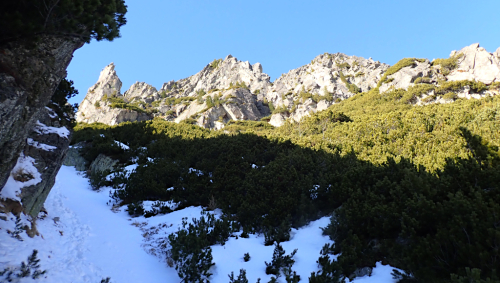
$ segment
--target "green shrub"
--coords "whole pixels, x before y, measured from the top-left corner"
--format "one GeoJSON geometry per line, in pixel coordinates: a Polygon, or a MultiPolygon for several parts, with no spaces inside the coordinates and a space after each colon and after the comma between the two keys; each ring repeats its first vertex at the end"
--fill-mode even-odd
{"type": "Polygon", "coordinates": [[[211,68],[215,70],[216,69],[220,66],[223,60],[221,59],[214,59],[209,65],[211,68]]]}
{"type": "Polygon", "coordinates": [[[500,283],[499,279],[496,275],[496,270],[494,270],[492,276],[487,278],[482,278],[481,275],[481,270],[476,268],[471,269],[467,267],[466,266],[464,276],[460,276],[456,274],[452,274],[451,277],[451,282],[454,283],[470,283],[468,282],[477,283],[500,283]]]}
{"type": "Polygon", "coordinates": [[[120,29],[126,22],[125,15],[127,11],[127,7],[123,0],[109,0],[96,2],[88,1],[74,1],[64,0],[49,3],[43,7],[38,6],[39,1],[24,1],[4,2],[0,3],[0,24],[3,28],[0,32],[0,42],[3,43],[19,40],[40,40],[45,36],[67,37],[89,43],[91,39],[112,41],[115,38],[120,37],[120,29]]]}
{"type": "Polygon", "coordinates": [[[320,271],[314,272],[311,273],[311,277],[309,277],[309,283],[345,283],[345,277],[342,272],[341,268],[337,261],[329,259],[332,252],[332,248],[329,244],[325,244],[320,252],[320,256],[317,262],[320,268],[320,271]]]}
{"type": "Polygon", "coordinates": [[[249,89],[247,85],[246,86],[245,82],[237,82],[233,85],[232,81],[230,84],[230,87],[227,89],[236,89],[240,88],[249,89]]]}
{"type": "Polygon", "coordinates": [[[437,59],[433,60],[432,65],[435,66],[441,65],[441,71],[445,76],[449,74],[450,72],[458,67],[458,59],[459,59],[464,56],[462,53],[460,53],[446,59],[437,59]]]}
{"type": "Polygon", "coordinates": [[[425,62],[425,59],[408,58],[404,58],[396,63],[396,64],[388,68],[381,79],[377,85],[379,88],[382,84],[387,82],[389,76],[396,73],[397,72],[403,68],[410,66],[414,66],[416,65],[415,61],[424,62],[425,62]]]}
{"type": "Polygon", "coordinates": [[[211,108],[215,106],[213,99],[211,96],[209,96],[206,98],[206,102],[207,108],[211,108]]]}
{"type": "Polygon", "coordinates": [[[276,275],[278,278],[281,273],[287,269],[292,267],[295,262],[293,258],[297,251],[296,249],[289,255],[285,255],[285,251],[279,243],[277,243],[274,250],[273,255],[271,263],[265,262],[266,266],[266,274],[271,275],[269,274],[276,275]]]}
{"type": "Polygon", "coordinates": [[[144,208],[142,202],[136,202],[128,204],[127,209],[129,215],[135,217],[144,215],[144,208]]]}
{"type": "Polygon", "coordinates": [[[448,92],[457,92],[461,91],[465,88],[463,87],[469,86],[471,90],[475,93],[480,93],[488,89],[488,86],[483,83],[479,81],[475,81],[464,80],[460,81],[451,81],[441,82],[439,86],[436,90],[436,94],[444,94],[448,92]]]}
{"type": "Polygon", "coordinates": [[[202,89],[201,89],[197,91],[196,90],[197,98],[196,97],[198,104],[203,104],[204,100],[203,101],[203,96],[207,95],[206,94],[206,92],[202,89]]]}
{"type": "Polygon", "coordinates": [[[361,90],[354,84],[349,83],[341,71],[340,70],[339,75],[340,77],[342,82],[344,82],[344,83],[350,92],[356,94],[361,92],[361,90]]]}
{"type": "Polygon", "coordinates": [[[142,109],[135,105],[125,102],[123,98],[119,97],[113,97],[115,96],[108,97],[106,96],[102,99],[109,104],[107,105],[112,108],[117,108],[126,109],[134,111],[141,113],[146,113],[146,111],[142,109]]]}
{"type": "Polygon", "coordinates": [[[1,271],[0,272],[0,279],[4,279],[8,281],[5,282],[18,282],[19,279],[14,278],[25,278],[30,277],[33,279],[38,279],[48,271],[44,270],[40,270],[40,263],[39,265],[40,260],[37,256],[39,251],[35,249],[29,257],[27,263],[21,261],[21,266],[16,268],[7,268],[1,271]]]}
{"type": "Polygon", "coordinates": [[[196,119],[192,118],[188,118],[183,120],[179,123],[181,123],[187,124],[194,125],[197,123],[196,119]]]}
{"type": "Polygon", "coordinates": [[[59,120],[60,125],[69,127],[73,128],[76,123],[74,116],[78,109],[78,104],[71,104],[67,101],[78,94],[78,92],[73,85],[73,81],[64,78],[59,84],[56,89],[53,96],[52,95],[51,100],[47,107],[53,110],[56,114],[59,120]]]}
{"type": "Polygon", "coordinates": [[[419,77],[412,83],[417,84],[424,83],[428,84],[432,82],[433,81],[429,78],[425,77],[419,77]]]}
{"type": "MultiPolygon", "coordinates": [[[[244,269],[240,269],[240,272],[237,278],[235,280],[234,275],[234,274],[232,271],[230,275],[228,275],[228,276],[230,280],[229,283],[248,283],[248,280],[246,276],[246,270],[244,269]]],[[[260,279],[259,280],[260,282],[260,279]]]]}
{"type": "Polygon", "coordinates": [[[93,190],[98,190],[102,187],[106,186],[110,183],[106,180],[106,176],[110,174],[112,172],[109,170],[104,170],[106,171],[102,171],[94,172],[92,173],[87,176],[89,180],[90,185],[93,190]]]}
{"type": "Polygon", "coordinates": [[[341,69],[347,68],[348,70],[351,66],[346,62],[344,62],[342,63],[337,61],[336,64],[337,67],[341,69]]]}
{"type": "Polygon", "coordinates": [[[282,105],[274,109],[274,111],[272,111],[272,114],[283,113],[288,113],[291,111],[284,105],[282,105]]]}
{"type": "Polygon", "coordinates": [[[422,100],[422,101],[426,103],[433,101],[437,98],[436,97],[435,95],[430,95],[426,97],[422,100]]]}
{"type": "Polygon", "coordinates": [[[232,231],[232,225],[230,221],[226,219],[215,219],[215,215],[204,212],[199,219],[192,218],[192,223],[188,223],[184,218],[182,222],[182,229],[168,236],[168,240],[171,247],[167,254],[175,263],[175,268],[182,279],[187,282],[197,282],[201,280],[206,280],[212,275],[209,272],[210,267],[213,265],[210,245],[220,244],[224,245],[232,231]]]}
{"type": "Polygon", "coordinates": [[[499,90],[500,88],[500,81],[499,81],[492,83],[489,87],[489,89],[494,89],[499,90]]]}
{"type": "Polygon", "coordinates": [[[290,238],[291,226],[290,221],[285,220],[278,226],[273,227],[271,226],[264,230],[265,245],[268,246],[272,245],[276,242],[277,243],[285,242],[289,240],[290,238]]]}
{"type": "Polygon", "coordinates": [[[446,93],[444,96],[443,94],[443,99],[448,100],[456,100],[458,98],[457,94],[452,92],[450,92],[446,93]]]}

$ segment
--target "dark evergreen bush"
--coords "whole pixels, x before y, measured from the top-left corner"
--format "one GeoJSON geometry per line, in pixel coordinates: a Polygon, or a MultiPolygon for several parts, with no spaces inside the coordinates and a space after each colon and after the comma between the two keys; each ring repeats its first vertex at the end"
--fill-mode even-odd
{"type": "Polygon", "coordinates": [[[266,274],[272,274],[278,277],[282,274],[284,274],[286,270],[290,269],[295,262],[293,258],[297,251],[296,248],[290,255],[285,255],[285,251],[279,243],[276,243],[271,263],[265,262],[266,266],[266,274]]]}
{"type": "Polygon", "coordinates": [[[129,215],[132,216],[136,217],[138,216],[142,216],[144,213],[145,212],[143,206],[141,202],[135,202],[127,205],[127,210],[129,215]]]}
{"type": "Polygon", "coordinates": [[[15,278],[23,278],[30,277],[33,279],[37,279],[42,275],[46,274],[47,270],[40,270],[40,259],[38,259],[38,250],[35,249],[29,257],[27,263],[21,261],[21,266],[17,268],[7,268],[1,271],[0,272],[0,279],[4,279],[8,282],[17,282],[15,278]]]}
{"type": "Polygon", "coordinates": [[[42,2],[35,0],[17,0],[15,1],[2,1],[0,4],[0,43],[11,41],[21,38],[28,38],[32,39],[42,35],[53,35],[80,38],[88,42],[92,39],[101,40],[112,40],[120,35],[119,33],[120,27],[126,23],[125,15],[128,10],[123,0],[103,0],[99,1],[85,0],[78,1],[72,0],[66,0],[46,2],[42,2]]]}
{"type": "Polygon", "coordinates": [[[197,282],[201,280],[207,280],[211,275],[208,269],[213,265],[210,245],[221,244],[223,245],[227,240],[232,232],[231,227],[231,222],[226,219],[215,219],[215,215],[208,213],[203,213],[201,219],[192,219],[193,223],[187,223],[186,219],[183,219],[182,228],[177,232],[168,236],[168,238],[171,248],[168,252],[168,256],[175,262],[175,268],[182,279],[186,282],[197,282]]]}
{"type": "Polygon", "coordinates": [[[329,244],[325,244],[323,247],[318,260],[318,264],[321,269],[320,271],[311,273],[311,277],[309,277],[309,283],[341,283],[345,282],[345,277],[342,272],[341,268],[337,261],[331,260],[329,256],[332,252],[331,250],[332,248],[329,244]]]}
{"type": "Polygon", "coordinates": [[[246,270],[244,269],[240,269],[240,272],[237,278],[235,280],[234,275],[234,274],[232,271],[230,275],[228,275],[228,276],[230,280],[229,283],[247,283],[249,282],[247,278],[246,277],[246,270]]]}

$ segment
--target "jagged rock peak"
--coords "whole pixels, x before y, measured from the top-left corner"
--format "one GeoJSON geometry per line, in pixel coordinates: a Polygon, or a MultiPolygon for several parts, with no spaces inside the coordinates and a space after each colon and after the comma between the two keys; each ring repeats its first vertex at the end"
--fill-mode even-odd
{"type": "Polygon", "coordinates": [[[229,54],[224,60],[220,59],[214,61],[204,67],[201,71],[194,75],[176,82],[172,81],[163,85],[160,92],[172,92],[172,96],[194,96],[196,92],[202,90],[206,92],[216,89],[222,90],[227,89],[234,85],[243,83],[248,87],[251,92],[265,92],[270,84],[270,76],[262,72],[262,66],[259,62],[252,65],[247,61],[241,61],[229,54]]]}
{"type": "Polygon", "coordinates": [[[349,83],[354,84],[364,92],[375,86],[382,75],[389,66],[380,62],[355,56],[348,56],[342,53],[331,54],[325,53],[314,58],[311,63],[290,71],[286,74],[284,74],[275,81],[273,91],[280,92],[291,92],[296,93],[303,90],[313,93],[321,94],[322,90],[326,87],[327,91],[333,93],[345,94],[348,97],[355,93],[349,93],[349,89],[339,89],[338,85],[347,85],[340,78],[340,72],[344,75],[346,79],[349,83]]]}
{"type": "Polygon", "coordinates": [[[267,93],[266,99],[273,103],[274,107],[280,107],[282,111],[273,115],[270,122],[273,126],[281,126],[283,122],[286,118],[293,118],[296,122],[310,113],[326,109],[336,101],[348,98],[361,91],[366,91],[375,87],[385,71],[389,68],[389,65],[381,63],[372,59],[365,59],[361,57],[354,56],[350,56],[340,53],[333,54],[325,53],[316,57],[308,64],[288,72],[277,79],[267,93]]]}
{"type": "MultiPolygon", "coordinates": [[[[122,83],[116,73],[114,63],[111,63],[102,70],[98,80],[88,91],[86,96],[80,105],[76,117],[76,121],[89,123],[98,122],[113,125],[127,121],[142,121],[151,119],[152,117],[137,107],[138,112],[126,107],[125,102],[128,102],[121,93],[122,83]]],[[[152,87],[144,83],[136,83],[126,93],[129,99],[155,97],[157,96],[157,91],[152,87]]]]}
{"type": "Polygon", "coordinates": [[[144,82],[135,82],[124,94],[124,99],[128,102],[130,102],[134,100],[143,100],[147,103],[150,103],[155,100],[159,99],[159,95],[157,89],[154,87],[144,82]]]}
{"type": "Polygon", "coordinates": [[[87,99],[94,104],[97,100],[101,100],[104,95],[110,96],[114,96],[121,95],[120,93],[122,85],[121,81],[117,75],[114,63],[111,63],[105,67],[101,72],[98,80],[95,85],[89,88],[86,96],[82,102],[82,105],[87,99]]]}

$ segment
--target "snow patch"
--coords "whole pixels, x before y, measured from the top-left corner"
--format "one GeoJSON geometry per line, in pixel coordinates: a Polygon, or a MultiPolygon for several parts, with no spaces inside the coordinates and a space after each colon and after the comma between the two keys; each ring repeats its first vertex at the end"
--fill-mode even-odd
{"type": "Polygon", "coordinates": [[[130,148],[130,147],[120,142],[115,140],[114,143],[118,145],[118,146],[124,150],[129,150],[130,148]]]}
{"type": "Polygon", "coordinates": [[[35,141],[31,138],[28,138],[27,141],[28,145],[33,146],[33,147],[47,151],[51,151],[57,149],[57,147],[49,145],[35,141]]]}
{"type": "Polygon", "coordinates": [[[39,134],[56,134],[60,136],[61,137],[68,138],[70,134],[70,131],[65,127],[53,127],[47,126],[41,122],[37,121],[34,131],[38,133],[39,134]]]}
{"type": "Polygon", "coordinates": [[[194,168],[189,168],[188,174],[189,173],[194,173],[198,176],[202,176],[205,174],[200,170],[198,170],[194,168]]]}
{"type": "Polygon", "coordinates": [[[11,172],[7,181],[4,187],[0,192],[0,198],[7,199],[11,199],[16,200],[20,202],[21,200],[19,196],[21,192],[21,188],[26,187],[37,184],[42,181],[41,176],[34,164],[36,164],[35,159],[26,155],[26,158],[22,152],[15,166],[11,172]]]}
{"type": "Polygon", "coordinates": [[[45,107],[48,111],[48,113],[49,117],[53,119],[57,117],[57,115],[51,108],[47,107],[45,107]]]}

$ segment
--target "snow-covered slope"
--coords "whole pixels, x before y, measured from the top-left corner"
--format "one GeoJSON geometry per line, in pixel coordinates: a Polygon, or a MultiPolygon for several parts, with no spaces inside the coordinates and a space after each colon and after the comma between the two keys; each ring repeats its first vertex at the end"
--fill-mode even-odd
{"type": "MultiPolygon", "coordinates": [[[[98,192],[92,191],[86,179],[72,167],[63,166],[58,174],[55,185],[45,204],[48,213],[44,218],[37,221],[40,235],[32,239],[21,233],[23,241],[13,238],[6,230],[15,231],[15,218],[9,213],[7,221],[0,220],[0,272],[6,268],[18,268],[36,248],[39,252],[40,269],[48,272],[38,279],[22,278],[19,282],[87,282],[98,283],[102,278],[110,277],[112,282],[120,283],[133,282],[181,282],[174,268],[168,267],[160,252],[154,252],[154,239],[175,232],[180,227],[183,218],[191,219],[200,217],[202,207],[189,207],[169,214],[146,218],[142,217],[132,218],[127,214],[124,207],[112,210],[111,201],[109,196],[110,188],[106,188],[98,192]],[[146,235],[144,231],[164,223],[167,228],[151,236],[146,235]]],[[[228,274],[232,272],[237,276],[240,269],[246,269],[249,282],[256,282],[257,278],[261,278],[261,282],[268,282],[271,276],[265,274],[265,261],[271,262],[274,246],[264,246],[264,237],[251,234],[249,238],[231,237],[224,246],[218,245],[212,247],[213,260],[215,264],[212,268],[211,282],[229,282],[228,274]],[[245,253],[249,253],[252,258],[247,263],[242,259],[245,253]]],[[[292,231],[291,240],[282,244],[287,254],[298,248],[293,268],[301,277],[301,282],[307,282],[311,272],[319,270],[316,261],[323,245],[331,240],[321,234],[321,228],[329,224],[326,217],[310,223],[305,227],[292,231]]],[[[370,277],[358,278],[354,280],[361,283],[394,282],[391,276],[392,267],[378,264],[370,277]]]]}

